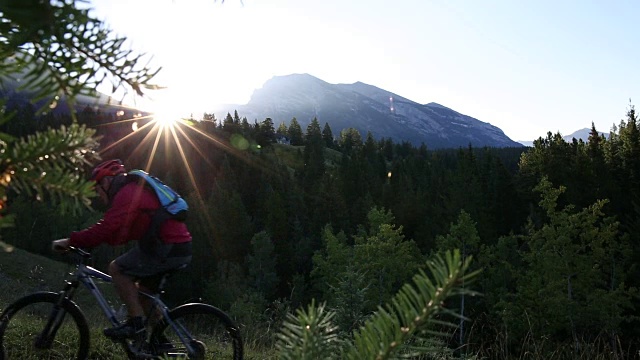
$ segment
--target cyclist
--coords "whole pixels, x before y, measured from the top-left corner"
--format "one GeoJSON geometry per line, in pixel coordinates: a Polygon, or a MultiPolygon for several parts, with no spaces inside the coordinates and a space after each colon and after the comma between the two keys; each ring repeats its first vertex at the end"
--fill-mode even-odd
{"type": "MultiPolygon", "coordinates": [[[[191,236],[184,222],[170,219],[160,224],[160,240],[151,244],[142,244],[139,240],[129,251],[118,257],[109,264],[108,271],[112,278],[116,291],[128,310],[128,319],[118,326],[104,330],[105,335],[114,338],[143,338],[145,334],[144,320],[146,304],[142,304],[141,300],[138,296],[138,288],[149,292],[156,286],[154,276],[189,263],[192,257],[191,236]]],[[[130,241],[143,239],[151,224],[151,213],[161,205],[153,190],[135,181],[127,181],[126,169],[119,159],[104,161],[94,168],[90,179],[96,183],[95,188],[102,200],[107,204],[108,208],[102,219],[95,224],[83,230],[71,233],[70,237],[53,241],[52,247],[59,252],[71,246],[83,248],[91,248],[104,243],[114,246],[126,244],[130,241]]]]}

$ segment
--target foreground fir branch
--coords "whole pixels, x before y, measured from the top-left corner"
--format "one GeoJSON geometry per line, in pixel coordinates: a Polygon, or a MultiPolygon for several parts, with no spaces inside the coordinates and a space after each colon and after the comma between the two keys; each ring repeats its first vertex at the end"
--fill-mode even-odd
{"type": "Polygon", "coordinates": [[[278,336],[277,348],[280,353],[279,359],[293,360],[334,359],[339,352],[341,344],[337,334],[337,327],[333,325],[332,320],[335,313],[326,310],[324,304],[317,305],[312,301],[307,310],[301,309],[297,310],[297,315],[289,314],[278,336]]]}
{"type": "MultiPolygon", "coordinates": [[[[44,131],[23,139],[15,139],[8,134],[0,132],[0,228],[11,226],[13,215],[7,210],[8,190],[21,192],[62,205],[63,210],[74,209],[89,205],[89,197],[94,194],[87,181],[80,178],[83,165],[97,160],[95,132],[76,124],[75,110],[76,100],[81,95],[95,96],[98,85],[109,82],[114,93],[120,88],[126,95],[130,90],[141,97],[144,90],[158,88],[150,82],[160,69],[149,67],[147,55],[137,53],[125,46],[126,38],[114,34],[106,23],[92,15],[89,4],[82,0],[0,0],[0,92],[4,92],[6,83],[14,83],[20,86],[15,90],[27,92],[34,103],[43,100],[40,110],[55,108],[59,101],[66,101],[74,124],[70,127],[44,131]]],[[[5,99],[0,99],[0,125],[13,120],[14,111],[7,108],[5,99]]]]}
{"type": "Polygon", "coordinates": [[[334,313],[325,311],[323,305],[317,307],[312,303],[306,311],[298,310],[297,316],[290,315],[279,334],[277,347],[282,359],[391,359],[412,357],[434,352],[428,337],[447,335],[446,329],[458,327],[453,320],[462,318],[454,309],[446,308],[446,300],[456,296],[478,294],[462,286],[468,285],[479,272],[466,274],[471,258],[462,259],[459,250],[448,251],[444,256],[437,256],[427,263],[431,277],[421,271],[413,277],[413,284],[405,284],[386,306],[381,308],[358,330],[353,333],[353,340],[341,340],[337,338],[337,329],[331,322],[334,313]]]}
{"type": "MultiPolygon", "coordinates": [[[[98,156],[95,150],[98,144],[94,136],[95,130],[75,123],[67,127],[63,126],[58,129],[50,129],[30,135],[25,138],[5,141],[0,140],[0,210],[4,209],[6,198],[6,189],[10,187],[17,193],[23,192],[37,199],[47,199],[60,206],[63,211],[75,211],[90,205],[90,199],[94,194],[90,183],[83,178],[80,169],[96,160],[98,156]]],[[[11,217],[0,217],[0,226],[10,225],[11,217]]]]}
{"type": "Polygon", "coordinates": [[[157,88],[149,82],[161,70],[151,68],[147,65],[148,57],[144,54],[139,54],[125,47],[126,38],[114,35],[107,24],[91,15],[89,6],[84,1],[76,0],[45,1],[37,0],[7,1],[0,1],[0,31],[4,36],[0,37],[0,75],[13,74],[23,84],[21,89],[35,91],[35,99],[48,99],[48,105],[55,101],[54,95],[63,95],[69,103],[73,103],[77,95],[92,95],[96,87],[104,81],[110,82],[114,92],[120,88],[127,92],[132,89],[138,95],[143,95],[143,89],[157,88]]]}

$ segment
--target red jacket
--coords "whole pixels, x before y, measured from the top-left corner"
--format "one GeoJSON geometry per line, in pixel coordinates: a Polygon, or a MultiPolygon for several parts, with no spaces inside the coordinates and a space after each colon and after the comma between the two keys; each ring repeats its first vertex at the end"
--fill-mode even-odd
{"type": "MultiPolygon", "coordinates": [[[[94,225],[86,229],[70,234],[70,245],[80,247],[94,247],[103,243],[114,245],[121,245],[133,240],[140,240],[145,233],[151,221],[151,213],[161,205],[152,190],[132,182],[122,187],[113,197],[110,208],[106,212],[103,218],[94,225]]],[[[169,219],[160,226],[160,236],[165,243],[181,243],[191,241],[191,236],[184,222],[169,219]]]]}

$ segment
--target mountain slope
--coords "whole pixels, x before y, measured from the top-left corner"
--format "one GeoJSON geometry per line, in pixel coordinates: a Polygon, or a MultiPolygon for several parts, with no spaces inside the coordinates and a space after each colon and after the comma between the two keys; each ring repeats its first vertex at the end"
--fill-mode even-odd
{"type": "MultiPolygon", "coordinates": [[[[577,140],[582,140],[587,143],[591,132],[591,128],[584,128],[579,130],[575,131],[571,134],[562,137],[564,141],[571,143],[574,137],[577,140]]],[[[529,147],[533,147],[533,141],[518,141],[523,145],[529,147]]],[[[599,132],[603,137],[608,138],[609,137],[609,133],[599,132]]]]}
{"type": "MultiPolygon", "coordinates": [[[[568,142],[572,142],[574,137],[578,140],[582,140],[585,142],[587,142],[589,138],[591,132],[591,128],[585,128],[578,130],[569,135],[565,136],[563,136],[563,139],[568,142]]],[[[602,132],[598,132],[606,138],[608,138],[609,134],[602,132]]]]}
{"type": "Polygon", "coordinates": [[[270,116],[276,125],[282,122],[288,125],[294,116],[304,129],[315,116],[323,127],[327,122],[336,137],[344,128],[357,128],[364,137],[370,131],[375,139],[390,138],[397,142],[407,141],[417,145],[424,143],[431,149],[465,147],[470,144],[476,147],[488,146],[495,147],[520,147],[521,145],[508,138],[499,128],[435,103],[420,104],[388,91],[360,82],[352,84],[331,84],[307,74],[295,74],[275,77],[266,82],[262,88],[255,90],[248,104],[244,105],[225,105],[215,110],[218,118],[237,110],[240,116],[259,122],[270,116]]]}

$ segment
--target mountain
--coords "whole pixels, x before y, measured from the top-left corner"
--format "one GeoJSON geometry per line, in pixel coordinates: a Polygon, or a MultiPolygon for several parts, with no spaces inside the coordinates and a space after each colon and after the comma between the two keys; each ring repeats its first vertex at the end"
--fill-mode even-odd
{"type": "Polygon", "coordinates": [[[304,131],[313,118],[317,118],[322,128],[328,122],[335,137],[345,128],[356,128],[364,138],[369,131],[375,139],[390,138],[396,142],[407,141],[417,146],[424,142],[430,149],[466,147],[470,144],[475,147],[521,147],[522,145],[508,138],[501,129],[436,103],[420,104],[383,89],[360,82],[349,84],[330,84],[308,74],[293,74],[285,76],[276,76],[266,82],[263,87],[254,91],[249,102],[245,105],[226,104],[214,110],[217,117],[222,118],[228,113],[233,114],[236,109],[240,117],[246,117],[251,123],[254,119],[260,122],[269,116],[277,127],[283,121],[287,126],[295,116],[304,131]]]}
{"type": "MultiPolygon", "coordinates": [[[[569,135],[565,136],[563,136],[563,139],[568,142],[572,142],[574,137],[578,140],[582,140],[585,142],[587,142],[589,138],[591,130],[590,128],[585,128],[578,130],[569,135]]],[[[608,138],[609,134],[608,133],[600,132],[600,136],[601,135],[605,136],[605,138],[608,138]]]]}
{"type": "MultiPolygon", "coordinates": [[[[18,79],[24,77],[28,70],[28,68],[19,73],[10,75],[4,74],[0,74],[0,98],[5,99],[10,108],[16,105],[24,105],[28,103],[32,103],[35,96],[32,91],[21,89],[21,83],[18,79]]],[[[75,101],[75,111],[81,111],[87,106],[105,111],[116,110],[122,108],[121,103],[110,96],[97,91],[87,90],[86,93],[77,94],[75,101]]],[[[55,114],[68,114],[69,110],[66,98],[63,94],[55,101],[55,105],[49,111],[55,114]]],[[[37,110],[46,104],[44,103],[52,98],[47,98],[35,102],[34,106],[37,110]]]]}
{"type": "MultiPolygon", "coordinates": [[[[578,140],[582,140],[587,143],[591,130],[590,128],[584,128],[579,130],[578,130],[569,135],[563,136],[563,140],[567,142],[572,142],[574,138],[578,140]]],[[[521,144],[529,147],[533,147],[533,141],[517,141],[521,144]]],[[[609,135],[608,133],[600,132],[600,135],[603,135],[607,139],[609,135]]]]}

